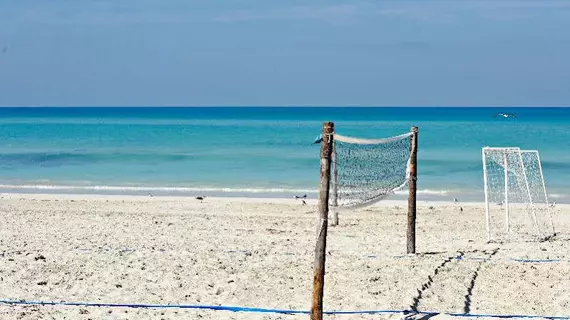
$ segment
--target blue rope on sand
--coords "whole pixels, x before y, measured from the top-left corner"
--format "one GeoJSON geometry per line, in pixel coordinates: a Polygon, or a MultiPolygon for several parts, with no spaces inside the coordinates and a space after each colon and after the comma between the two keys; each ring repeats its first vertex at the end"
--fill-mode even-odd
{"type": "MultiPolygon", "coordinates": [[[[196,309],[222,311],[260,313],[295,314],[310,314],[310,311],[300,310],[273,309],[265,308],[230,306],[191,305],[171,305],[149,304],[126,304],[104,303],[74,302],[38,301],[10,300],[0,299],[0,304],[21,305],[41,305],[64,306],[104,307],[142,308],[162,309],[166,308],[171,309],[175,308],[180,309],[196,309]]],[[[337,314],[341,315],[354,314],[407,314],[428,315],[432,316],[439,315],[444,315],[462,317],[480,317],[503,318],[522,318],[533,319],[537,318],[557,320],[570,319],[570,317],[560,316],[513,315],[474,314],[454,313],[426,312],[407,310],[365,310],[361,311],[324,311],[323,314],[337,314]]]]}
{"type": "MultiPolygon", "coordinates": [[[[531,258],[527,259],[519,258],[511,258],[507,260],[516,262],[539,263],[567,262],[570,263],[570,260],[560,259],[535,259],[531,258]]],[[[485,257],[470,257],[456,256],[452,259],[461,260],[466,260],[487,261],[492,262],[501,261],[485,257]]],[[[412,259],[417,257],[412,256],[402,255],[396,255],[391,258],[400,259],[405,259],[407,258],[412,259]]],[[[227,253],[251,253],[251,251],[245,250],[228,250],[227,253]]],[[[375,254],[369,254],[365,256],[372,259],[380,257],[375,254]]],[[[291,252],[287,252],[283,255],[290,255],[292,256],[297,254],[291,252]]]]}
{"type": "Polygon", "coordinates": [[[559,259],[518,259],[514,258],[516,259],[511,259],[518,262],[532,262],[541,263],[556,262],[560,262],[563,260],[559,259]]]}
{"type": "MultiPolygon", "coordinates": [[[[538,263],[567,262],[570,263],[570,260],[560,259],[535,259],[531,258],[527,259],[517,258],[511,258],[507,260],[509,260],[517,262],[538,263]]],[[[451,258],[458,260],[475,260],[482,261],[497,262],[493,259],[484,257],[467,257],[457,256],[451,258]]],[[[226,250],[227,253],[240,253],[247,254],[252,252],[247,250],[226,250]]],[[[408,258],[412,259],[417,257],[405,255],[396,255],[391,258],[400,259],[404,259],[408,258]]],[[[136,251],[133,249],[123,249],[118,251],[120,253],[130,253],[136,251]]],[[[375,258],[379,258],[379,256],[375,254],[369,254],[365,257],[374,259],[375,258]]],[[[295,256],[296,254],[292,252],[286,252],[282,255],[295,256]]],[[[82,251],[89,251],[89,249],[79,249],[82,251]]],[[[108,248],[103,251],[110,251],[108,248]]]]}

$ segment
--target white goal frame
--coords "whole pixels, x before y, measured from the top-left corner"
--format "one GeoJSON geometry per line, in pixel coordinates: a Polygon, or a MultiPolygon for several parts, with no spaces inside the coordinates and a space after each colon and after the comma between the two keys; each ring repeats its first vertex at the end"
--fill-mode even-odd
{"type": "Polygon", "coordinates": [[[484,182],[485,208],[486,228],[488,241],[492,241],[490,208],[489,197],[489,191],[486,152],[505,152],[505,161],[503,165],[504,177],[504,193],[503,197],[505,214],[505,233],[510,233],[510,221],[509,192],[509,181],[508,172],[507,153],[518,153],[522,168],[522,174],[524,178],[524,183],[530,208],[530,213],[532,217],[536,234],[543,239],[548,238],[554,235],[555,231],[551,213],[549,207],[548,198],[539,152],[536,150],[522,150],[517,147],[484,147],[482,150],[482,155],[484,182]],[[544,203],[547,213],[547,218],[549,219],[552,233],[547,232],[547,230],[541,230],[536,213],[537,209],[533,200],[523,157],[523,153],[532,153],[536,154],[537,164],[541,181],[541,188],[540,192],[544,195],[544,203]]]}

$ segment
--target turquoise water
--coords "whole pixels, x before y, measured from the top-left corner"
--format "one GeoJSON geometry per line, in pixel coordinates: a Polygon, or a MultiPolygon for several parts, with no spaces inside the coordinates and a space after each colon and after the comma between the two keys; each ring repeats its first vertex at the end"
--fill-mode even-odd
{"type": "Polygon", "coordinates": [[[268,108],[237,107],[217,108],[134,108],[0,108],[0,191],[35,192],[67,192],[194,195],[287,196],[304,193],[314,196],[319,180],[319,146],[311,143],[320,132],[323,121],[334,121],[338,132],[345,135],[370,138],[394,136],[408,131],[412,125],[419,126],[418,184],[420,198],[448,200],[454,197],[476,200],[482,200],[482,178],[481,147],[486,146],[516,146],[540,151],[549,194],[558,201],[570,200],[568,181],[570,177],[570,108],[268,108]],[[517,119],[494,117],[497,112],[516,113],[517,119]]]}

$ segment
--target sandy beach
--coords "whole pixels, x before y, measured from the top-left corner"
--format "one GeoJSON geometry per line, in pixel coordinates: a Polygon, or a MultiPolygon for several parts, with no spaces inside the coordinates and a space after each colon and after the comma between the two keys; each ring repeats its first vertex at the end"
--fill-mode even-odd
{"type": "MultiPolygon", "coordinates": [[[[309,310],[312,290],[312,268],[317,225],[316,202],[309,199],[307,206],[294,199],[207,198],[202,202],[193,198],[77,195],[3,194],[0,200],[0,299],[105,303],[214,305],[303,310],[309,310]]],[[[417,244],[418,256],[405,256],[406,202],[386,201],[380,205],[340,215],[340,226],[329,228],[324,306],[326,310],[416,310],[446,313],[542,315],[570,317],[570,205],[558,205],[553,210],[558,235],[549,242],[486,243],[483,205],[479,203],[418,203],[417,244]],[[522,262],[516,259],[548,259],[548,262],[522,262]]],[[[145,309],[71,306],[23,306],[0,304],[0,319],[308,319],[308,315],[291,315],[179,309],[145,309]]],[[[376,315],[328,315],[325,319],[400,319],[405,315],[396,313],[376,315]]],[[[439,314],[435,319],[449,318],[439,314]]]]}

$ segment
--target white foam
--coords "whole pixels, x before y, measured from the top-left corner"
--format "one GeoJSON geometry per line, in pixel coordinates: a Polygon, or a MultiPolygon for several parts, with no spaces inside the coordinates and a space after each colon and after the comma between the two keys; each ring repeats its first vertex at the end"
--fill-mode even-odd
{"type": "Polygon", "coordinates": [[[138,192],[152,191],[175,192],[211,192],[234,193],[316,193],[318,190],[306,189],[280,188],[228,188],[206,187],[166,187],[144,186],[99,186],[95,185],[91,186],[79,186],[57,185],[0,185],[0,189],[31,190],[73,190],[96,191],[125,191],[138,192]]]}
{"type": "Polygon", "coordinates": [[[557,194],[548,194],[548,198],[565,198],[569,197],[567,195],[557,194]]]}
{"type": "MultiPolygon", "coordinates": [[[[85,192],[92,191],[115,192],[169,192],[173,193],[190,192],[230,193],[247,193],[252,194],[275,193],[311,193],[315,194],[318,193],[318,189],[296,188],[235,188],[213,187],[209,186],[203,187],[171,187],[149,186],[121,186],[93,185],[74,185],[26,184],[20,185],[0,184],[0,189],[19,190],[73,191],[81,191],[85,192]]],[[[452,192],[448,190],[442,190],[425,189],[417,191],[417,194],[444,196],[452,192]]],[[[396,192],[396,195],[407,195],[409,190],[401,190],[396,192]]]]}
{"type": "MultiPolygon", "coordinates": [[[[447,195],[452,192],[448,190],[436,190],[428,189],[425,189],[421,190],[417,190],[417,194],[436,195],[447,195]]],[[[408,190],[399,190],[401,191],[397,191],[396,194],[400,195],[404,195],[408,194],[408,190]]]]}

